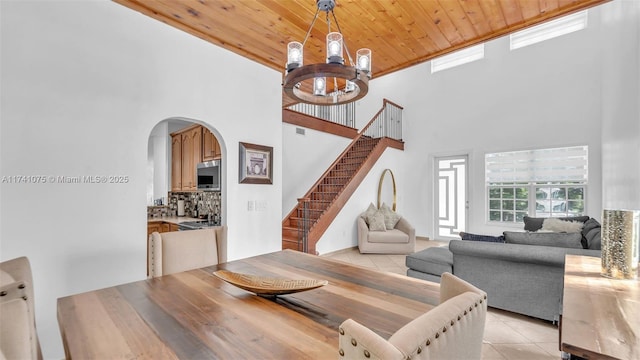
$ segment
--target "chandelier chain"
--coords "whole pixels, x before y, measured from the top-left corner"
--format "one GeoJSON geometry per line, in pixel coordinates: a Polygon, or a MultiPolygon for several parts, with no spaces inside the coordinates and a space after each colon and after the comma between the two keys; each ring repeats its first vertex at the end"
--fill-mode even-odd
{"type": "Polygon", "coordinates": [[[318,17],[320,11],[319,7],[316,11],[315,15],[309,28],[307,32],[303,41],[302,45],[303,49],[304,47],[312,29],[318,17]]]}

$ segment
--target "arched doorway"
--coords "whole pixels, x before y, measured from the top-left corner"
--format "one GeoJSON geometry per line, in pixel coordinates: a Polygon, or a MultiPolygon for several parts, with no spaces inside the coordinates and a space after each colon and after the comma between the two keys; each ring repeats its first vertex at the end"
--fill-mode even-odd
{"type": "MultiPolygon", "coordinates": [[[[148,231],[157,230],[157,226],[151,229],[149,225],[153,222],[164,222],[159,229],[166,231],[175,231],[181,222],[202,219],[212,220],[213,225],[221,225],[226,223],[225,188],[223,181],[226,177],[226,164],[224,160],[226,148],[223,138],[213,126],[202,121],[184,118],[170,118],[161,121],[151,130],[148,142],[147,175],[147,199],[148,231]],[[211,174],[214,164],[219,186],[204,188],[204,186],[198,187],[198,179],[199,167],[209,167],[206,173],[211,174]]],[[[200,182],[204,181],[203,172],[201,172],[200,182]]]]}

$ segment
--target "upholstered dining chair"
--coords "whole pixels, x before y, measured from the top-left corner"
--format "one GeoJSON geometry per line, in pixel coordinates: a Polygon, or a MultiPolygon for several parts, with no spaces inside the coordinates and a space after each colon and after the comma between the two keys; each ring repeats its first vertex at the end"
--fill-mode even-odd
{"type": "Polygon", "coordinates": [[[443,273],[440,291],[440,304],[401,328],[387,340],[352,319],[345,320],[339,328],[339,359],[458,359],[463,360],[480,359],[487,308],[486,293],[463,280],[449,273],[443,273]]]}
{"type": "Polygon", "coordinates": [[[204,267],[226,262],[227,258],[227,226],[218,227],[195,230],[170,232],[161,233],[155,232],[150,235],[149,254],[149,277],[155,277],[204,267]]]}
{"type": "Polygon", "coordinates": [[[0,359],[42,359],[42,355],[36,328],[34,306],[34,294],[31,269],[29,261],[25,256],[0,263],[0,359]]]}

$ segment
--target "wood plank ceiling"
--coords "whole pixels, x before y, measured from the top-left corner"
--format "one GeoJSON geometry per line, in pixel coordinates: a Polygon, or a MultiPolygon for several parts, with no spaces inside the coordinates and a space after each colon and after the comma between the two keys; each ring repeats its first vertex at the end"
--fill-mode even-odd
{"type": "MultiPolygon", "coordinates": [[[[335,14],[345,39],[346,45],[355,61],[355,51],[360,48],[372,49],[372,68],[373,78],[382,76],[468,46],[473,45],[574,12],[604,3],[610,0],[336,0],[335,14]]],[[[316,0],[113,0],[116,2],[276,70],[283,71],[286,63],[286,44],[291,41],[302,42],[316,11],[316,0]]],[[[321,12],[304,49],[304,64],[325,62],[325,38],[327,31],[324,13],[321,12]]],[[[332,18],[332,30],[337,29],[332,18]]]]}

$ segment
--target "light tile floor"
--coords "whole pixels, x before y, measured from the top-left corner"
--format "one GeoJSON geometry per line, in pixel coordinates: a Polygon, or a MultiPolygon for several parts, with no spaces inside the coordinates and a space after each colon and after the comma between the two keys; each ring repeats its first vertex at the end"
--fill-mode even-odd
{"type": "MultiPolygon", "coordinates": [[[[489,308],[485,329],[482,353],[482,359],[491,360],[515,359],[522,360],[532,360],[561,359],[561,354],[558,348],[558,327],[546,321],[497,309],[489,308]]],[[[325,255],[331,258],[384,271],[405,275],[407,269],[405,265],[405,255],[360,254],[356,247],[325,255]]],[[[446,246],[447,242],[442,242],[430,240],[417,240],[416,249],[418,251],[433,246],[446,246]]]]}

